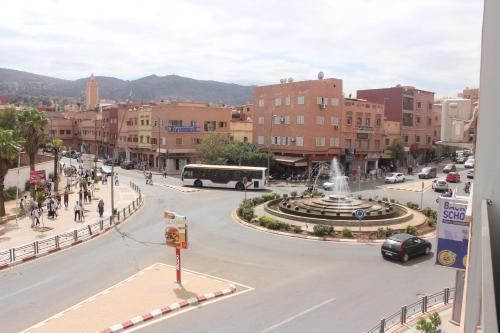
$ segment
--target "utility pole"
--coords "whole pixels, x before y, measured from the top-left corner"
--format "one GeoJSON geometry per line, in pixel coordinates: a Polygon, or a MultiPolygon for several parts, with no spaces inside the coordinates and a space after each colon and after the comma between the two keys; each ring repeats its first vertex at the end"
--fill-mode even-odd
{"type": "MultiPolygon", "coordinates": [[[[271,119],[269,133],[268,145],[267,164],[267,182],[269,185],[270,171],[270,164],[271,146],[271,140],[272,128],[275,117],[277,117],[277,115],[271,114],[271,119]]],[[[274,114],[274,110],[273,108],[273,112],[274,114]]]]}

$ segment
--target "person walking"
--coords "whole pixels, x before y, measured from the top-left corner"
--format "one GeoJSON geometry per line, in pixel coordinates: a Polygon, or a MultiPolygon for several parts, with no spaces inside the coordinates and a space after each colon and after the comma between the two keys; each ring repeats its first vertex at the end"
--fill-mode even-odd
{"type": "Polygon", "coordinates": [[[24,217],[25,213],[25,205],[24,200],[22,197],[21,200],[19,204],[19,218],[22,219],[24,217]]]}
{"type": "Polygon", "coordinates": [[[66,210],[68,208],[69,200],[69,193],[67,189],[66,189],[64,193],[64,204],[66,210]]]}
{"type": "Polygon", "coordinates": [[[118,174],[116,172],[115,175],[115,184],[113,185],[118,186],[119,186],[118,174]]]}
{"type": "Polygon", "coordinates": [[[83,222],[85,221],[84,210],[84,206],[82,205],[80,205],[80,213],[82,221],[83,222]]]}
{"type": "Polygon", "coordinates": [[[92,201],[92,194],[91,190],[88,189],[87,192],[88,203],[91,203],[92,201]]]}
{"type": "Polygon", "coordinates": [[[37,207],[35,208],[34,208],[32,213],[34,218],[34,226],[39,226],[40,224],[41,209],[37,207]]]}
{"type": "Polygon", "coordinates": [[[100,199],[99,204],[98,202],[98,207],[99,217],[102,218],[104,213],[104,203],[103,199],[100,199]]]}
{"type": "Polygon", "coordinates": [[[74,207],[74,221],[77,221],[77,216],[78,218],[78,222],[80,222],[81,218],[81,207],[78,200],[75,204],[74,207]]]}
{"type": "Polygon", "coordinates": [[[83,200],[83,188],[80,188],[79,193],[79,202],[82,202],[83,200]]]}

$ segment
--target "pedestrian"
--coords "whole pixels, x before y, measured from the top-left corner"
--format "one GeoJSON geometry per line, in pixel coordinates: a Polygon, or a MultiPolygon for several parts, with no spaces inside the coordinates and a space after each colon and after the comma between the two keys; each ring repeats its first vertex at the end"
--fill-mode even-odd
{"type": "Polygon", "coordinates": [[[98,202],[98,207],[99,217],[101,218],[103,217],[104,209],[104,203],[103,199],[100,199],[99,204],[98,202]]]}
{"type": "Polygon", "coordinates": [[[116,172],[115,175],[115,184],[113,185],[118,186],[119,186],[118,174],[116,172]]]}
{"type": "Polygon", "coordinates": [[[24,200],[22,197],[21,200],[19,204],[19,214],[20,218],[24,217],[25,211],[25,207],[24,209],[25,205],[24,200]]]}
{"type": "Polygon", "coordinates": [[[77,200],[74,206],[74,221],[77,221],[77,216],[78,218],[78,223],[81,219],[81,207],[78,201],[77,200]]]}
{"type": "Polygon", "coordinates": [[[66,189],[64,193],[64,204],[66,210],[68,208],[69,200],[69,193],[67,189],[66,189]]]}
{"type": "Polygon", "coordinates": [[[36,208],[32,210],[34,211],[32,212],[34,219],[35,223],[34,224],[35,226],[39,226],[40,223],[41,209],[37,207],[36,208]]]}
{"type": "Polygon", "coordinates": [[[163,177],[166,178],[167,178],[167,172],[166,167],[163,172],[163,177]]]}
{"type": "Polygon", "coordinates": [[[82,205],[80,205],[80,212],[82,221],[84,222],[84,216],[85,218],[84,213],[84,206],[82,205]]]}
{"type": "Polygon", "coordinates": [[[92,199],[92,192],[89,190],[87,190],[87,193],[88,203],[91,203],[92,199]]]}

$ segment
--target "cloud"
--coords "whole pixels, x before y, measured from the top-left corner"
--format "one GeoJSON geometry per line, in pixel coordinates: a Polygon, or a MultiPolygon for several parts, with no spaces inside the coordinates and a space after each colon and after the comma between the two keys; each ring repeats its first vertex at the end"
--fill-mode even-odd
{"type": "Polygon", "coordinates": [[[347,1],[262,1],[240,2],[220,0],[118,1],[104,1],[92,0],[83,2],[61,1],[8,1],[2,3],[2,11],[7,13],[0,22],[0,66],[69,79],[85,77],[90,73],[132,79],[154,73],[159,75],[176,74],[201,79],[208,79],[232,82],[278,82],[281,77],[293,77],[298,80],[315,78],[318,71],[323,70],[327,77],[343,78],[346,94],[358,89],[410,84],[445,95],[454,95],[465,86],[477,86],[479,81],[480,43],[482,15],[482,2],[464,0],[420,1],[367,0],[347,1]]]}

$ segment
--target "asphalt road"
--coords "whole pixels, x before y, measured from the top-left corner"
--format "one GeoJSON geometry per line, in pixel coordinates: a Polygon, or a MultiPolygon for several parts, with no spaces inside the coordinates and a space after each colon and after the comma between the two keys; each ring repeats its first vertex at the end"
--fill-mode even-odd
{"type": "MultiPolygon", "coordinates": [[[[381,258],[379,246],[310,241],[261,233],[241,226],[231,221],[230,212],[243,199],[243,193],[229,190],[206,189],[192,193],[182,193],[159,185],[166,181],[157,177],[153,186],[146,186],[141,173],[118,169],[121,183],[132,179],[140,184],[146,196],[145,207],[125,223],[106,235],[65,251],[0,272],[0,303],[4,305],[0,314],[1,332],[18,332],[120,281],[155,262],[175,263],[174,250],[164,247],[162,210],[169,209],[188,216],[190,227],[190,249],[183,252],[183,267],[248,285],[255,290],[144,327],[140,332],[305,332],[361,332],[376,324],[381,318],[416,300],[420,295],[438,291],[453,284],[455,271],[433,266],[433,256],[417,258],[405,264],[387,261],[381,258]]],[[[431,206],[436,197],[431,191],[426,191],[425,204],[431,206]]],[[[395,191],[400,202],[406,202],[406,197],[417,194],[395,191]]],[[[378,193],[385,190],[375,188],[364,191],[378,193]]],[[[249,192],[249,196],[262,194],[258,192],[249,192]]]]}

